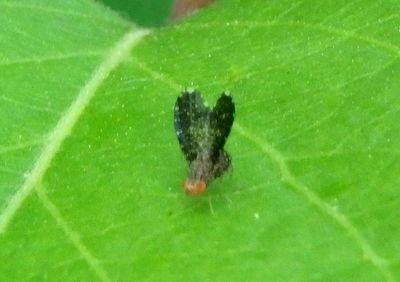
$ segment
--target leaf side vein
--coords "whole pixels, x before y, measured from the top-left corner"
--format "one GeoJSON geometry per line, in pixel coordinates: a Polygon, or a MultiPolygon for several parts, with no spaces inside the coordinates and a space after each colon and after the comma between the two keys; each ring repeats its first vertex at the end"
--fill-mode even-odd
{"type": "Polygon", "coordinates": [[[57,208],[51,201],[48,197],[43,189],[38,188],[34,190],[38,196],[40,201],[44,207],[50,214],[55,220],[57,224],[62,230],[69,240],[71,241],[82,257],[85,260],[96,275],[101,281],[111,281],[105,269],[101,266],[100,262],[90,251],[82,242],[78,233],[77,233],[70,227],[57,208]]]}
{"type": "Polygon", "coordinates": [[[303,196],[314,206],[324,214],[325,214],[332,218],[338,225],[342,227],[359,247],[363,253],[363,257],[369,261],[375,267],[380,271],[387,281],[394,281],[393,275],[388,268],[388,261],[377,253],[366,239],[351,222],[346,216],[325,202],[314,193],[305,185],[298,181],[288,168],[286,160],[283,155],[267,142],[258,137],[247,129],[235,122],[233,129],[242,136],[250,141],[254,144],[264,153],[277,163],[281,173],[282,181],[286,183],[303,196]]]}
{"type": "MultiPolygon", "coordinates": [[[[174,27],[177,29],[183,30],[196,28],[201,29],[205,29],[219,27],[224,27],[228,26],[233,28],[237,27],[254,28],[273,27],[286,26],[302,27],[321,31],[326,33],[335,35],[339,37],[352,39],[367,43],[374,47],[378,47],[400,58],[400,47],[388,41],[382,40],[382,39],[356,33],[358,29],[352,30],[345,30],[347,29],[333,27],[316,24],[311,24],[303,22],[292,22],[268,21],[264,22],[248,21],[235,21],[233,22],[228,22],[223,25],[220,23],[194,24],[185,24],[174,27]]],[[[399,17],[395,15],[391,17],[391,19],[399,17]]]]}
{"type": "Polygon", "coordinates": [[[85,109],[94,96],[96,91],[112,70],[118,66],[122,60],[137,43],[150,32],[146,29],[134,29],[126,33],[118,43],[113,47],[108,55],[93,73],[88,82],[82,87],[77,96],[65,113],[61,117],[56,125],[48,135],[47,140],[39,156],[33,165],[32,169],[28,174],[21,188],[13,195],[0,215],[0,234],[5,232],[8,225],[17,211],[22,205],[24,201],[41,181],[44,175],[50,166],[52,161],[59,150],[63,142],[69,135],[85,109]]]}
{"type": "Polygon", "coordinates": [[[35,12],[43,12],[51,14],[57,14],[67,16],[71,16],[90,19],[94,20],[98,20],[104,22],[108,22],[118,24],[122,23],[120,22],[122,21],[117,21],[115,20],[97,16],[93,16],[93,15],[76,12],[72,10],[70,10],[54,8],[50,6],[44,7],[46,6],[32,5],[15,3],[15,1],[13,2],[6,2],[0,3],[0,7],[11,9],[27,9],[31,10],[35,12]]]}
{"type": "MultiPolygon", "coordinates": [[[[395,281],[393,275],[388,267],[389,262],[378,254],[372,247],[370,243],[366,239],[351,222],[346,216],[338,211],[328,204],[323,201],[305,185],[298,181],[292,174],[287,165],[287,162],[284,156],[267,142],[259,138],[248,130],[241,126],[240,126],[236,120],[233,129],[238,133],[252,142],[263,152],[278,164],[282,176],[282,180],[303,196],[322,213],[327,215],[343,229],[347,232],[350,237],[360,249],[365,259],[382,274],[386,281],[395,281]]],[[[135,58],[133,61],[139,68],[148,74],[151,78],[162,82],[176,90],[182,89],[180,84],[173,79],[160,72],[153,70],[144,63],[135,58]]],[[[399,54],[396,49],[390,48],[391,51],[393,51],[397,54],[399,54]]]]}
{"type": "Polygon", "coordinates": [[[94,57],[100,57],[104,55],[105,51],[97,50],[93,50],[95,51],[91,51],[83,53],[75,53],[61,54],[57,54],[49,56],[41,56],[22,58],[18,58],[13,60],[5,61],[0,61],[0,66],[18,65],[21,64],[37,64],[44,63],[50,61],[56,61],[72,59],[78,59],[94,57]]]}

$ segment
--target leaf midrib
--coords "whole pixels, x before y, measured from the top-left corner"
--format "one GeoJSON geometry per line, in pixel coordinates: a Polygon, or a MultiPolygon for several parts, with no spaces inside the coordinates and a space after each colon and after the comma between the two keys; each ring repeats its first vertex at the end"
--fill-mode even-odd
{"type": "Polygon", "coordinates": [[[41,181],[61,146],[63,142],[68,136],[91,100],[94,96],[97,90],[102,83],[108,76],[110,72],[118,66],[125,57],[140,40],[150,32],[146,29],[134,28],[124,35],[120,41],[112,48],[108,55],[93,73],[88,82],[82,87],[77,96],[65,113],[61,117],[56,125],[48,135],[46,144],[39,155],[23,184],[11,198],[3,211],[0,215],[0,234],[3,234],[7,229],[8,225],[23,202],[31,193],[41,181]]]}

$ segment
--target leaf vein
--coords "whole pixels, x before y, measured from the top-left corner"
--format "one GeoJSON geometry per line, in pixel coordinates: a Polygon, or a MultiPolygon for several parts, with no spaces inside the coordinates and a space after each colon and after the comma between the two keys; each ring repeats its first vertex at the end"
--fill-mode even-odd
{"type": "Polygon", "coordinates": [[[285,26],[294,26],[308,28],[328,33],[345,38],[351,38],[359,41],[368,43],[373,46],[378,47],[396,55],[396,56],[400,57],[400,47],[389,42],[369,36],[361,35],[356,33],[355,30],[349,30],[316,24],[311,24],[303,22],[290,22],[268,21],[264,22],[244,21],[235,21],[231,22],[227,22],[223,24],[219,23],[195,24],[184,24],[175,28],[184,30],[191,28],[191,29],[196,28],[203,29],[207,28],[224,27],[240,27],[253,28],[285,26]]]}
{"type": "Polygon", "coordinates": [[[5,232],[8,225],[17,211],[22,205],[24,201],[41,181],[44,175],[50,166],[52,161],[59,150],[63,142],[68,136],[93,97],[96,91],[112,70],[117,67],[129,52],[149,31],[145,29],[134,29],[126,33],[120,41],[113,47],[108,55],[105,59],[94,72],[90,80],[82,87],[77,96],[65,113],[59,120],[54,129],[50,132],[43,148],[21,188],[13,195],[3,211],[0,215],[0,234],[5,232]]]}
{"type": "Polygon", "coordinates": [[[19,150],[24,150],[22,149],[30,148],[41,145],[43,144],[42,140],[36,140],[28,142],[16,144],[4,146],[3,147],[0,143],[0,155],[12,152],[19,150]]]}
{"type": "Polygon", "coordinates": [[[56,111],[50,108],[37,106],[33,105],[30,103],[18,101],[19,100],[9,98],[9,97],[4,96],[0,96],[0,100],[13,104],[29,109],[34,111],[41,112],[46,112],[54,115],[58,115],[60,114],[56,111]]]}
{"type": "Polygon", "coordinates": [[[59,14],[67,16],[71,16],[83,18],[99,20],[105,22],[109,22],[117,24],[117,23],[121,23],[121,21],[116,21],[112,19],[96,16],[95,16],[88,14],[79,13],[71,10],[67,10],[65,9],[63,10],[55,8],[50,7],[46,7],[37,5],[33,5],[21,4],[13,2],[2,2],[4,3],[0,3],[0,6],[4,8],[15,9],[28,9],[33,11],[37,11],[49,13],[54,14],[59,14]]]}
{"type": "Polygon", "coordinates": [[[11,60],[0,61],[0,66],[4,66],[20,64],[37,63],[42,63],[48,61],[53,61],[71,59],[75,58],[90,57],[99,57],[104,55],[105,51],[100,50],[96,50],[96,51],[87,52],[83,53],[73,53],[48,56],[42,56],[44,57],[39,56],[35,57],[23,58],[11,60]]]}
{"type": "Polygon", "coordinates": [[[325,202],[309,189],[310,188],[298,181],[288,168],[286,160],[283,155],[267,142],[261,139],[247,129],[235,122],[233,129],[242,136],[253,143],[264,153],[277,163],[281,172],[282,180],[303,196],[314,206],[324,214],[328,215],[330,217],[340,226],[345,230],[361,250],[365,259],[366,259],[375,267],[380,271],[387,281],[394,281],[393,274],[389,271],[387,260],[379,255],[372,247],[366,239],[350,221],[346,216],[325,202]]]}
{"type": "Polygon", "coordinates": [[[386,150],[385,149],[381,150],[371,149],[372,150],[346,151],[338,151],[340,150],[333,151],[329,151],[312,154],[296,154],[292,156],[289,156],[285,158],[288,161],[300,161],[318,159],[340,158],[341,157],[351,155],[358,155],[375,154],[379,154],[395,156],[397,157],[400,156],[400,151],[386,150]]]}
{"type": "Polygon", "coordinates": [[[35,191],[38,196],[40,201],[45,208],[55,220],[58,225],[62,230],[67,237],[73,244],[79,252],[84,260],[88,263],[90,267],[99,278],[102,281],[111,281],[106,271],[101,267],[100,262],[89,250],[82,242],[79,235],[71,228],[61,214],[57,207],[53,204],[44,191],[40,188],[36,188],[35,191]]]}
{"type": "MultiPolygon", "coordinates": [[[[241,126],[240,126],[236,120],[233,129],[238,133],[252,142],[263,152],[278,164],[282,176],[282,180],[303,196],[314,206],[324,214],[328,215],[334,221],[344,230],[348,233],[349,236],[361,250],[363,257],[371,263],[373,267],[380,271],[384,277],[386,281],[394,281],[393,275],[388,268],[388,261],[377,253],[366,239],[351,222],[347,217],[328,204],[323,201],[305,185],[298,181],[292,174],[287,165],[287,161],[283,155],[264,140],[259,138],[248,130],[241,126]]],[[[173,89],[178,90],[182,87],[171,78],[162,73],[155,71],[139,60],[135,59],[134,61],[136,65],[154,79],[162,82],[171,87],[173,89]]]]}
{"type": "Polygon", "coordinates": [[[287,15],[295,10],[304,3],[301,2],[303,1],[300,1],[296,3],[291,5],[288,9],[285,10],[276,17],[275,20],[281,19],[285,17],[287,15]]]}
{"type": "MultiPolygon", "coordinates": [[[[358,134],[370,126],[380,121],[384,120],[384,118],[390,116],[388,115],[399,113],[400,111],[400,105],[399,105],[387,111],[382,114],[371,119],[370,120],[365,122],[356,129],[352,131],[352,136],[354,136],[358,134]]],[[[332,150],[333,155],[336,151],[340,151],[349,139],[348,135],[346,137],[342,139],[340,143],[338,143],[332,150]]]]}

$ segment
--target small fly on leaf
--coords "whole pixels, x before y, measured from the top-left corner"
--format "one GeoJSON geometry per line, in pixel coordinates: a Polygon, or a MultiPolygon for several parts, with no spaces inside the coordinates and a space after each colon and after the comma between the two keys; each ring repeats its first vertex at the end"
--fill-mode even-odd
{"type": "Polygon", "coordinates": [[[204,192],[209,182],[220,176],[229,168],[231,160],[229,154],[223,149],[226,139],[229,135],[234,118],[235,106],[232,97],[226,92],[222,93],[214,108],[211,109],[204,104],[201,94],[197,90],[192,91],[184,90],[177,99],[174,110],[174,123],[176,134],[180,144],[181,149],[189,165],[189,170],[187,178],[183,181],[183,189],[187,195],[195,195],[204,192]]]}

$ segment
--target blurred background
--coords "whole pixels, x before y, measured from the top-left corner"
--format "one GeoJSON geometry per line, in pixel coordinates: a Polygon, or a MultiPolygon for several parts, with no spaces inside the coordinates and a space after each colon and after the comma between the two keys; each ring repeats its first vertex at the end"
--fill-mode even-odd
{"type": "Polygon", "coordinates": [[[122,16],[139,25],[147,27],[158,27],[183,17],[200,7],[207,5],[215,0],[98,0],[118,13],[122,16]]]}

